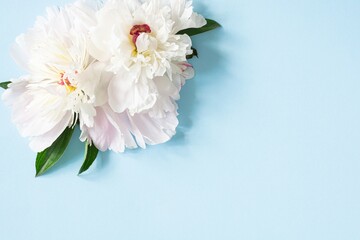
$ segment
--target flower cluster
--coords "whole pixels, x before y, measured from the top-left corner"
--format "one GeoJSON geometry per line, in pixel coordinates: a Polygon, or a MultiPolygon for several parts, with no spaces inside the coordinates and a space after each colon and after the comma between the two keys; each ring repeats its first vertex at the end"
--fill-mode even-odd
{"type": "Polygon", "coordinates": [[[166,142],[175,134],[178,123],[177,114],[179,93],[186,80],[194,77],[194,70],[187,60],[194,52],[190,35],[207,31],[219,27],[215,21],[208,20],[193,11],[192,2],[187,0],[109,0],[104,3],[82,0],[59,8],[48,8],[46,17],[39,17],[33,28],[18,37],[12,51],[13,57],[29,74],[18,79],[12,79],[2,98],[13,109],[13,120],[22,136],[29,138],[31,150],[39,152],[37,160],[37,174],[42,174],[60,158],[67,145],[75,125],[79,125],[81,132],[80,140],[86,143],[87,155],[81,172],[86,170],[96,158],[97,150],[122,152],[127,148],[145,148],[147,144],[152,145],[166,142]]]}

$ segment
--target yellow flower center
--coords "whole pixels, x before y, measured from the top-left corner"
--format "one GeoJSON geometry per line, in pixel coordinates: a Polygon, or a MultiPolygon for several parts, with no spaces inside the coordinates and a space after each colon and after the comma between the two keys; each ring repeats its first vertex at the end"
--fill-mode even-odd
{"type": "MultiPolygon", "coordinates": [[[[67,93],[71,93],[76,90],[76,86],[71,83],[69,79],[69,76],[67,76],[66,77],[65,72],[61,72],[63,73],[60,73],[60,81],[58,83],[59,85],[64,86],[67,92],[67,93]]],[[[73,73],[77,74],[78,72],[76,71],[73,73]]]]}

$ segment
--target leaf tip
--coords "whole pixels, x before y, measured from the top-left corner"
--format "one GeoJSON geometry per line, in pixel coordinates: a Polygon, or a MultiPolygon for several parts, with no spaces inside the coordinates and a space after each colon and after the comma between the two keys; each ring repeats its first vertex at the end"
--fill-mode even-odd
{"type": "Polygon", "coordinates": [[[81,176],[82,174],[83,173],[87,170],[81,169],[80,169],[77,175],[77,176],[81,176]]]}
{"type": "Polygon", "coordinates": [[[5,90],[9,88],[9,85],[12,83],[9,81],[7,82],[1,82],[0,84],[0,88],[3,88],[5,90]]]}

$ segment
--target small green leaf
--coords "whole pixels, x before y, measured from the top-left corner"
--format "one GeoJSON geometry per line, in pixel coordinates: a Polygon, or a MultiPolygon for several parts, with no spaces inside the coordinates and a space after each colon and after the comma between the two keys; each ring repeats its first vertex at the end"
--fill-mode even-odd
{"type": "Polygon", "coordinates": [[[186,34],[190,36],[192,36],[203,33],[213,30],[222,26],[217,22],[213,20],[209,19],[206,19],[207,23],[206,25],[200,28],[191,28],[183,30],[177,33],[180,34],[186,34]]]}
{"type": "Polygon", "coordinates": [[[8,85],[12,82],[9,81],[7,82],[2,82],[0,83],[0,87],[4,89],[8,89],[8,85]]]}
{"type": "Polygon", "coordinates": [[[194,57],[198,58],[198,51],[194,48],[190,48],[194,51],[193,52],[191,55],[187,55],[186,58],[188,59],[192,59],[194,57]]]}
{"type": "Polygon", "coordinates": [[[82,165],[80,170],[78,174],[80,174],[79,175],[88,170],[93,163],[96,159],[99,151],[94,144],[90,145],[88,142],[85,145],[85,157],[83,165],[82,165]]]}
{"type": "Polygon", "coordinates": [[[36,160],[36,177],[42,175],[57,163],[63,155],[71,139],[72,135],[74,131],[74,128],[67,128],[50,147],[46,149],[42,152],[38,153],[36,160]]]}

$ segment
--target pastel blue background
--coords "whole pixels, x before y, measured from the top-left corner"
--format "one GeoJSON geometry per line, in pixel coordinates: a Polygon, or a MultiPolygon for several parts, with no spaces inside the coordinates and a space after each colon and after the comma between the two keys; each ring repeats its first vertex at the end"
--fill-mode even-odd
{"type": "MultiPolygon", "coordinates": [[[[63,161],[50,174],[34,179],[34,155],[27,146],[27,140],[20,137],[10,120],[10,110],[0,102],[0,143],[1,147],[0,172],[0,240],[69,240],[76,239],[99,240],[193,240],[282,239],[341,240],[360,239],[360,10],[360,1],[354,0],[224,0],[194,0],[196,9],[207,17],[216,19],[223,24],[223,29],[195,38],[194,43],[200,54],[200,59],[194,61],[198,75],[185,86],[180,103],[180,124],[177,136],[167,144],[151,147],[144,151],[129,151],[124,154],[103,153],[89,173],[79,178],[76,174],[82,162],[83,146],[74,140],[63,161]]],[[[20,75],[21,71],[9,57],[9,47],[15,37],[32,25],[36,16],[44,13],[45,6],[67,2],[59,0],[1,0],[0,19],[0,76],[4,80],[20,75]]]]}

